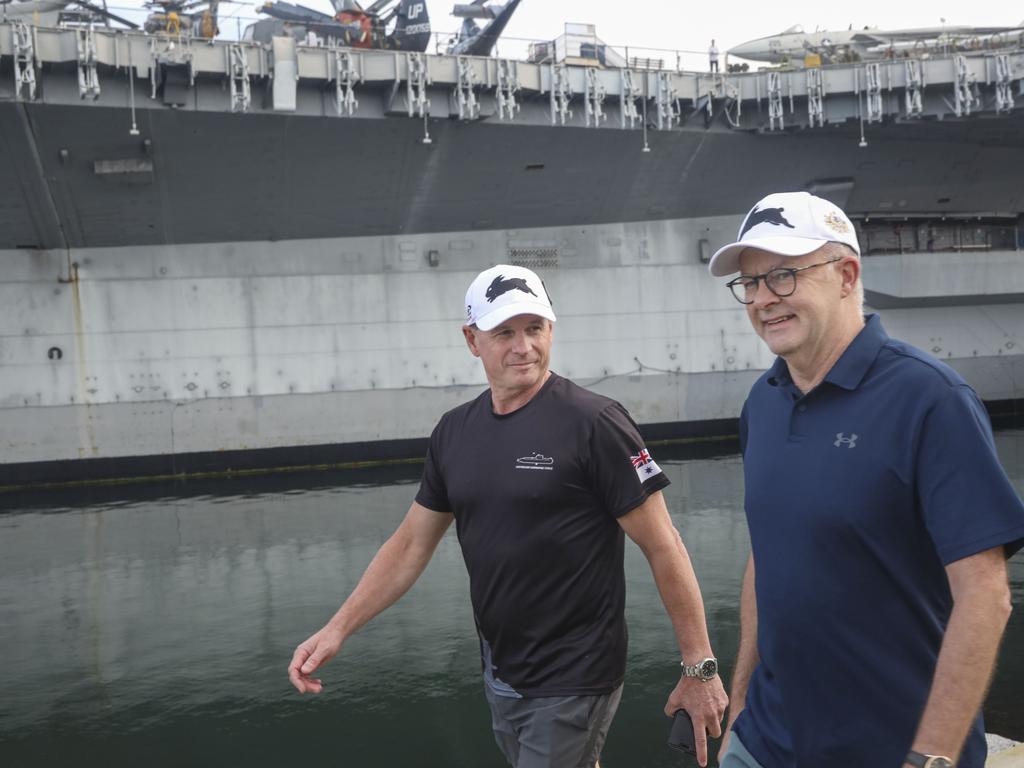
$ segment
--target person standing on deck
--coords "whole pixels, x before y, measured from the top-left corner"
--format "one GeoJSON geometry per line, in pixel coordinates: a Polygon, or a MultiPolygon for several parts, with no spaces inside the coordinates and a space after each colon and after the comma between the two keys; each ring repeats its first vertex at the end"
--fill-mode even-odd
{"type": "Polygon", "coordinates": [[[712,39],[708,50],[709,62],[709,72],[719,72],[719,50],[714,39],[712,39]]]}
{"type": "Polygon", "coordinates": [[[852,223],[838,206],[805,192],[769,194],[750,210],[735,242],[715,252],[708,267],[714,277],[740,273],[727,286],[745,307],[754,330],[778,358],[753,386],[741,413],[740,429],[751,552],[742,587],[740,649],[732,683],[730,715],[721,751],[721,768],[839,767],[846,768],[982,768],[987,756],[981,709],[1011,607],[1006,560],[1024,544],[1024,507],[998,462],[988,417],[976,393],[948,365],[886,334],[877,315],[864,315],[859,243],[852,223]]]}
{"type": "Polygon", "coordinates": [[[478,274],[467,292],[463,336],[471,354],[481,359],[490,389],[444,415],[431,435],[419,492],[395,534],[382,546],[350,596],[327,624],[295,649],[288,677],[299,692],[321,692],[322,684],[314,673],[340,651],[348,637],[404,594],[422,573],[446,530],[454,520],[468,573],[485,683],[496,743],[515,768],[570,768],[595,766],[620,699],[626,661],[624,534],[637,543],[647,558],[677,637],[682,673],[665,706],[666,715],[685,708],[694,721],[700,763],[706,764],[707,736],[719,737],[727,700],[707,633],[702,597],[685,547],[670,518],[661,491],[669,482],[647,450],[634,422],[619,403],[581,388],[549,370],[555,316],[545,287],[535,272],[501,264],[478,274]]]}

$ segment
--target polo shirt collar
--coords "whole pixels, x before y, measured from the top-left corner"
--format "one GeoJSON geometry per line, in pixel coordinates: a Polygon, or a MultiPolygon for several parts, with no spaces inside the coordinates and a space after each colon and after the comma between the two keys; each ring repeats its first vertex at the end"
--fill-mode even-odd
{"type": "Polygon", "coordinates": [[[773,386],[782,386],[791,383],[791,379],[787,364],[781,356],[776,358],[775,362],[769,370],[767,381],[773,386]]]}
{"type": "MultiPolygon", "coordinates": [[[[879,316],[873,313],[865,316],[865,325],[826,375],[823,380],[847,390],[856,389],[874,362],[879,352],[889,338],[881,324],[879,316]]],[[[786,385],[792,382],[788,367],[783,358],[778,356],[768,372],[768,382],[774,386],[786,385]]]]}
{"type": "Polygon", "coordinates": [[[824,381],[848,390],[856,389],[865,376],[877,357],[880,350],[889,338],[882,326],[878,314],[865,315],[865,325],[826,375],[824,381]]]}

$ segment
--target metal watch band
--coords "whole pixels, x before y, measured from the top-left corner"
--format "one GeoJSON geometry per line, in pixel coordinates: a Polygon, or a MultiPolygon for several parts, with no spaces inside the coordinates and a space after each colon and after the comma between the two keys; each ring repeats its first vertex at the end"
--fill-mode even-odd
{"type": "Polygon", "coordinates": [[[918,752],[914,750],[910,750],[905,759],[905,763],[918,768],[953,768],[953,761],[946,756],[930,755],[918,752]]]}
{"type": "Polygon", "coordinates": [[[694,678],[701,680],[702,682],[706,682],[714,678],[718,674],[717,667],[717,659],[713,657],[708,657],[698,660],[694,665],[687,665],[684,660],[680,662],[683,677],[694,678]],[[709,675],[702,674],[702,669],[710,663],[714,671],[709,675]]]}

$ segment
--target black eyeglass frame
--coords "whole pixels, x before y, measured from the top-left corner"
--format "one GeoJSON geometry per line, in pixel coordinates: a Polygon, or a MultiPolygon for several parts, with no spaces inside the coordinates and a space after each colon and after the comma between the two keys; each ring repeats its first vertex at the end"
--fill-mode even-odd
{"type": "Polygon", "coordinates": [[[797,284],[797,273],[816,267],[841,261],[844,257],[836,257],[829,260],[798,268],[784,267],[777,267],[757,275],[741,275],[728,282],[726,285],[730,290],[735,299],[746,306],[754,303],[755,298],[747,301],[739,297],[735,288],[742,287],[745,294],[749,285],[752,289],[755,297],[762,279],[770,292],[781,299],[790,296],[795,292],[797,284]],[[768,280],[769,276],[777,273],[786,273],[792,277],[792,290],[786,293],[781,293],[774,288],[768,280]],[[753,281],[752,286],[749,281],[753,281]]]}

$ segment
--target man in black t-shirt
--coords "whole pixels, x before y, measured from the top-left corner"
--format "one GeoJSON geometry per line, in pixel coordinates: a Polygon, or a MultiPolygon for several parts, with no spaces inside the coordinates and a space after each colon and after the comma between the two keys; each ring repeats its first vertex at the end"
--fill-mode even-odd
{"type": "Polygon", "coordinates": [[[683,673],[665,705],[666,715],[685,708],[693,718],[699,763],[706,765],[707,735],[718,737],[727,701],[708,639],[701,595],[685,548],[670,518],[660,490],[670,483],[645,447],[635,424],[619,403],[581,388],[548,370],[555,317],[543,282],[529,269],[501,264],[478,275],[467,293],[464,336],[471,353],[482,361],[490,388],[477,398],[444,414],[431,436],[421,486],[404,521],[377,554],[351,595],[325,627],[297,647],[289,667],[290,680],[300,692],[320,692],[321,681],[310,676],[336,653],[351,634],[398,599],[418,578],[453,519],[469,575],[472,604],[480,642],[486,693],[497,743],[514,768],[590,768],[596,764],[621,693],[626,657],[624,534],[638,544],[647,558],[677,636],[683,673]]]}

